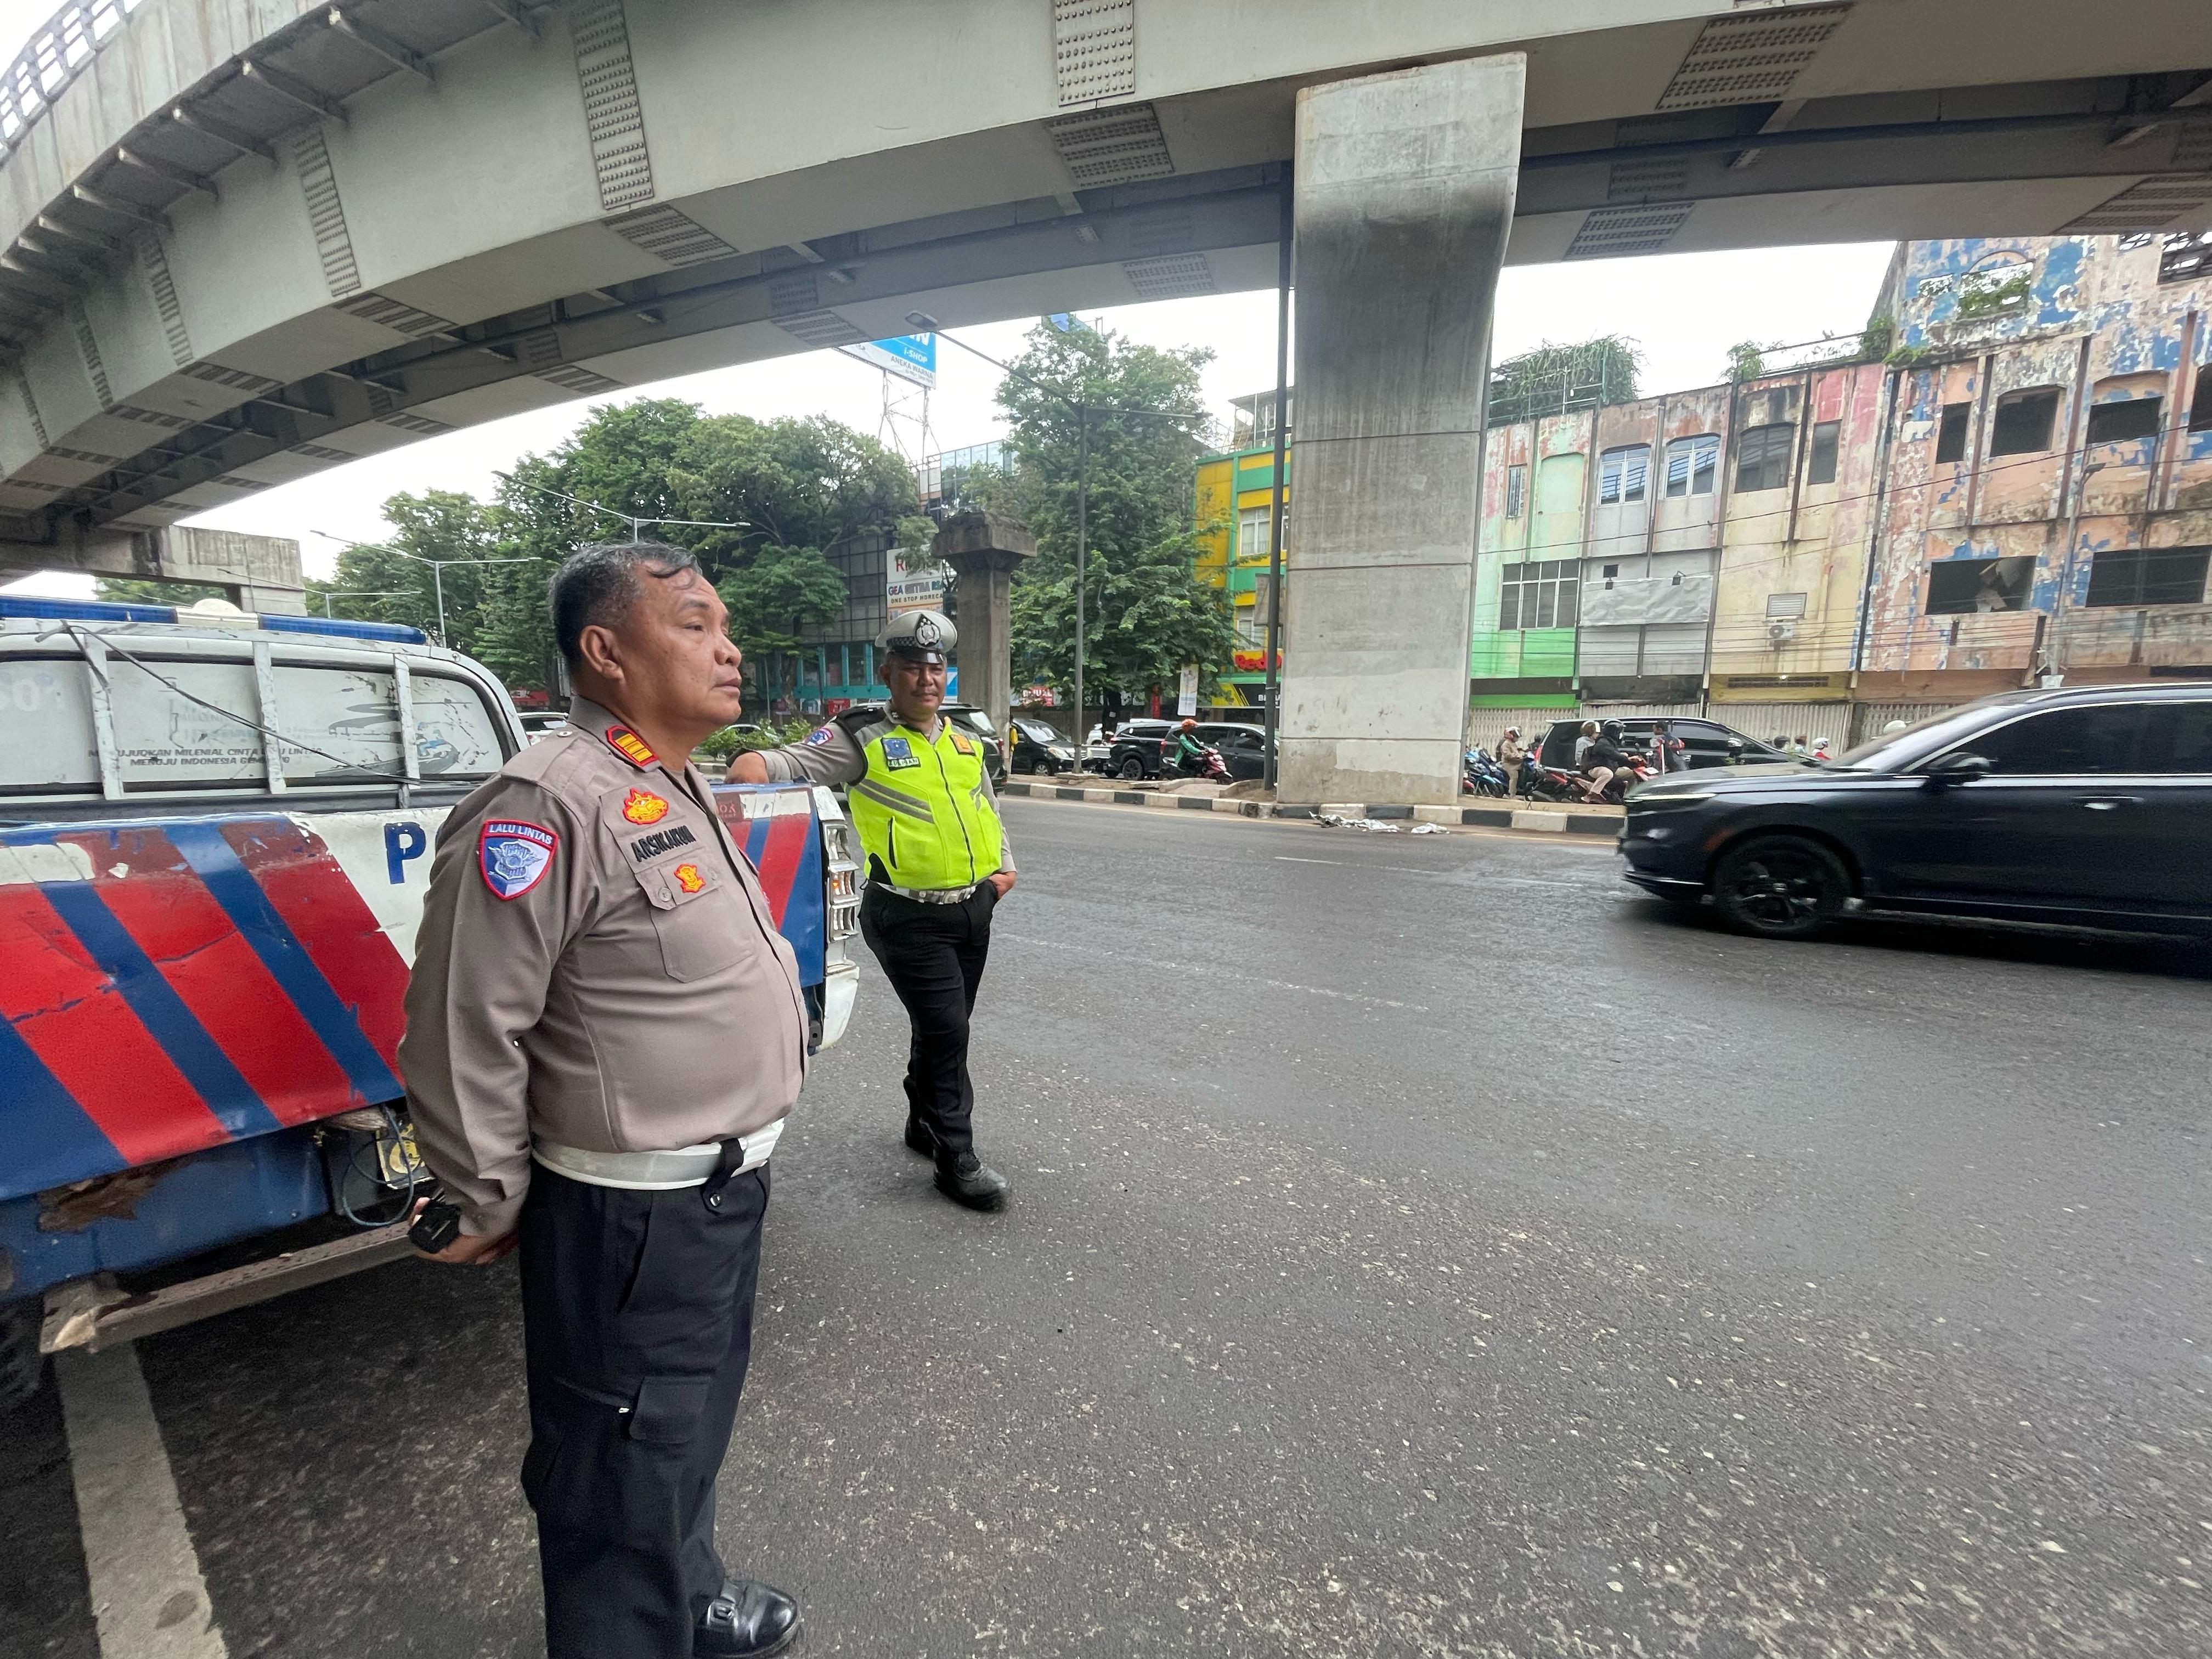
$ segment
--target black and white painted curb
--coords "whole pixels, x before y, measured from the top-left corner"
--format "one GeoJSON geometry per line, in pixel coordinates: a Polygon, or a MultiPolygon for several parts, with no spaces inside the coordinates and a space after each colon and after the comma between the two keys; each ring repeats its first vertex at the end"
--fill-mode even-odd
{"type": "Polygon", "coordinates": [[[1310,805],[1280,804],[1201,795],[1010,780],[999,787],[1000,793],[1039,799],[1204,811],[1254,818],[1311,819],[1328,813],[1347,818],[1413,820],[1443,825],[1608,836],[1619,834],[1623,818],[1619,813],[1576,811],[1566,808],[1337,803],[1310,805]]]}

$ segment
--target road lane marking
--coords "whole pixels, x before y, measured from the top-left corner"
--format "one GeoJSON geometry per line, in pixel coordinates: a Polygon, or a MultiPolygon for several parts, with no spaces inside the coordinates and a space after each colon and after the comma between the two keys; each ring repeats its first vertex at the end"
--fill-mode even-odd
{"type": "Polygon", "coordinates": [[[1561,881],[1447,868],[1432,869],[1412,866],[1373,866],[1361,861],[1293,857],[1286,855],[1275,855],[1275,860],[1387,872],[1455,877],[1472,873],[1478,880],[1487,884],[1557,888],[1583,892],[1597,891],[1589,883],[1561,881]]]}
{"type": "Polygon", "coordinates": [[[1017,943],[1093,955],[1169,972],[1205,974],[1213,978],[1233,981],[1364,1005],[1423,1012],[1431,1011],[1426,1006],[1244,974],[1212,966],[1166,961],[1062,939],[1046,939],[1001,933],[996,936],[1017,943]]]}
{"type": "Polygon", "coordinates": [[[54,1356],[90,1593],[103,1659],[228,1659],[227,1645],[212,1620],[211,1604],[182,1511],[168,1457],[133,1346],[126,1344],[97,1352],[70,1348],[54,1356]]]}

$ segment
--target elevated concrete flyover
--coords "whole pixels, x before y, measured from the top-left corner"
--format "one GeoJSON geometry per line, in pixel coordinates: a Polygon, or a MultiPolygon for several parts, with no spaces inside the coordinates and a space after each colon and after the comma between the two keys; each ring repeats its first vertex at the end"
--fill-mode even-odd
{"type": "Polygon", "coordinates": [[[1426,65],[1525,57],[1525,99],[1500,142],[1520,152],[1505,256],[1515,262],[1873,237],[2203,226],[2212,205],[2203,0],[2137,0],[2118,27],[2087,27],[2076,0],[1398,0],[1384,8],[1317,0],[84,0],[64,9],[0,87],[0,535],[26,548],[90,546],[453,427],[696,369],[904,331],[909,309],[954,324],[1272,284],[1281,187],[1302,88],[1426,65]]]}

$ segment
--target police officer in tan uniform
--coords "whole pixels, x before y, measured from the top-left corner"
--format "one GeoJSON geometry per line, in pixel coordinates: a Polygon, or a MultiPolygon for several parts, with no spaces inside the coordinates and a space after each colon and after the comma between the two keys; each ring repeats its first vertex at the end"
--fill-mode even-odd
{"type": "Polygon", "coordinates": [[[799,780],[848,786],[848,808],[861,842],[868,880],[860,911],[862,933],[911,1019],[905,1145],[933,1159],[937,1188],[966,1206],[988,1210],[1004,1205],[1009,1183],[975,1152],[971,1119],[975,1096],[968,1064],[970,1021],[988,953],[992,915],[1016,879],[1013,856],[998,812],[981,738],[941,716],[949,653],[957,643],[953,623],[926,609],[895,617],[881,637],[890,707],[854,708],[815,730],[799,744],[737,756],[727,770],[732,782],[799,780]]]}
{"type": "Polygon", "coordinates": [[[775,1654],[796,1637],[798,1609],[781,1591],[726,1574],[714,1548],[714,1488],[746,1371],[770,1154],[806,1069],[807,1015],[793,951],[778,933],[756,874],[720,824],[708,783],[686,759],[696,744],[739,714],[739,660],[720,601],[688,552],[653,544],[586,548],[562,565],[550,588],[556,631],[578,690],[568,729],[526,749],[452,812],[441,830],[417,941],[399,1056],[422,1157],[461,1212],[462,1235],[432,1260],[483,1264],[520,1247],[532,1437],[520,1479],[538,1520],[548,1645],[552,1659],[657,1659],[775,1654]]]}

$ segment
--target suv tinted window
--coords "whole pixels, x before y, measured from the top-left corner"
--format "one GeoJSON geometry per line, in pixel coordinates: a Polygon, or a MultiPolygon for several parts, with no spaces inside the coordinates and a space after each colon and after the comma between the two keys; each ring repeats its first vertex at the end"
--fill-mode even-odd
{"type": "Polygon", "coordinates": [[[2212,775],[2212,701],[2156,704],[2150,711],[2141,759],[2141,769],[2150,773],[2212,775]]]}
{"type": "Polygon", "coordinates": [[[2008,775],[2097,775],[2134,770],[2136,747],[2148,713],[2145,704],[2069,707],[2033,714],[1994,731],[1966,739],[1958,749],[1989,758],[1995,774],[2008,775]]]}

